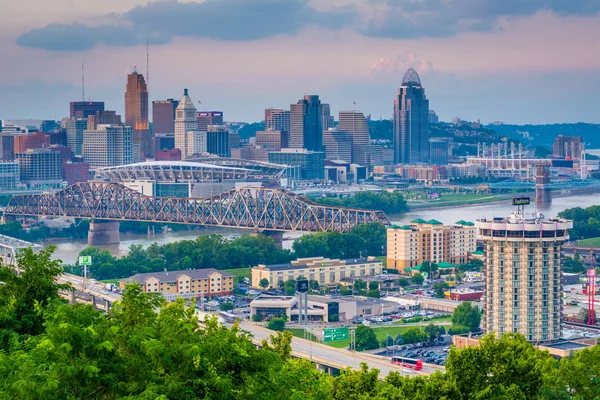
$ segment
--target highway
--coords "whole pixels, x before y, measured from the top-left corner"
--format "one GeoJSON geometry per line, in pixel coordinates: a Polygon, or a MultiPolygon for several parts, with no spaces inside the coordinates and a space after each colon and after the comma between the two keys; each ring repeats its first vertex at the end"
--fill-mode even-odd
{"type": "MultiPolygon", "coordinates": [[[[416,371],[392,364],[390,360],[384,357],[342,349],[332,347],[300,338],[294,337],[292,340],[292,355],[298,357],[311,360],[315,362],[340,369],[344,369],[348,367],[355,369],[360,369],[360,364],[364,362],[370,367],[380,370],[380,377],[383,378],[391,372],[398,372],[406,376],[425,375],[429,375],[433,373],[437,370],[443,371],[443,367],[434,367],[429,364],[425,365],[421,371],[416,371]]],[[[240,322],[240,327],[251,334],[256,344],[260,344],[265,339],[266,339],[275,332],[248,322],[240,322]]]]}
{"type": "Polygon", "coordinates": [[[74,289],[84,292],[88,293],[106,300],[110,301],[111,303],[121,299],[121,295],[120,294],[108,291],[105,290],[105,285],[100,282],[91,282],[80,276],[65,273],[58,278],[58,283],[71,283],[74,289]]]}

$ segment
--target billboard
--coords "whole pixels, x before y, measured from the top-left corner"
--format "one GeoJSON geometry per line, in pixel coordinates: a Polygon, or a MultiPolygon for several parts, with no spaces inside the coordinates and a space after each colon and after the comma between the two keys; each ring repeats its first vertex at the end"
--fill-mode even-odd
{"type": "Polygon", "coordinates": [[[530,198],[531,197],[518,197],[512,199],[512,205],[514,206],[525,205],[529,205],[531,201],[530,198]]]}
{"type": "Polygon", "coordinates": [[[306,293],[308,292],[309,284],[308,280],[298,280],[296,284],[296,291],[299,293],[306,293]]]}
{"type": "Polygon", "coordinates": [[[340,328],[327,328],[323,330],[323,342],[327,343],[328,342],[346,340],[349,338],[349,331],[348,327],[344,327],[340,328]]]}
{"type": "Polygon", "coordinates": [[[88,266],[92,265],[92,257],[90,256],[80,256],[79,259],[79,263],[80,265],[84,265],[88,266]]]}

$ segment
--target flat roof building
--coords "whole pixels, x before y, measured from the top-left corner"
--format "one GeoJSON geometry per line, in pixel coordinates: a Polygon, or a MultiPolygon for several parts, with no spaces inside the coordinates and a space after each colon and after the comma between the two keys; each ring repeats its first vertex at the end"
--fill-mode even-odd
{"type": "Polygon", "coordinates": [[[117,166],[129,164],[133,161],[132,146],[132,130],[129,126],[105,125],[98,125],[97,130],[84,130],[83,153],[84,159],[92,168],[117,166]]]}
{"type": "Polygon", "coordinates": [[[399,226],[395,225],[387,228],[387,267],[396,269],[402,273],[411,274],[413,268],[427,261],[438,264],[444,262],[452,264],[462,264],[468,262],[470,254],[476,250],[476,229],[473,223],[461,220],[452,225],[444,225],[441,221],[416,219],[407,225],[399,226]]]}
{"type": "Polygon", "coordinates": [[[332,285],[340,283],[343,278],[350,277],[354,277],[357,279],[368,276],[380,275],[383,270],[382,262],[373,257],[342,260],[336,259],[330,259],[322,257],[316,257],[314,258],[301,258],[286,264],[265,265],[261,264],[252,268],[252,277],[251,281],[252,287],[259,288],[262,279],[266,279],[270,282],[268,288],[277,288],[280,284],[290,280],[296,280],[301,276],[311,281],[316,281],[321,285],[332,285]]]}
{"type": "Polygon", "coordinates": [[[51,149],[30,149],[25,152],[15,154],[15,159],[19,162],[20,176],[20,181],[29,188],[59,188],[63,186],[62,169],[62,156],[60,152],[49,150],[51,149]]]}
{"type": "Polygon", "coordinates": [[[324,167],[325,153],[318,151],[311,151],[306,149],[296,148],[285,148],[278,152],[269,152],[269,162],[277,164],[296,166],[300,166],[301,179],[306,180],[320,180],[324,179],[324,167]]]}

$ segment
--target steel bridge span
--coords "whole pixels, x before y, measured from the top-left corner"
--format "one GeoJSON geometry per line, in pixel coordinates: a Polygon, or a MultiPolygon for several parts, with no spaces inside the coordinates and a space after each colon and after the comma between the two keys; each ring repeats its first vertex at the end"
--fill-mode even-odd
{"type": "Polygon", "coordinates": [[[74,185],[52,194],[14,195],[5,210],[5,216],[70,217],[92,219],[88,240],[89,244],[106,244],[118,242],[118,221],[138,221],[201,225],[252,229],[256,232],[275,232],[281,235],[284,231],[293,232],[317,232],[326,231],[347,232],[357,225],[377,222],[387,225],[391,223],[382,211],[367,210],[317,205],[302,197],[286,191],[269,188],[248,188],[234,189],[206,199],[146,196],[116,183],[98,182],[88,182],[74,185]]]}

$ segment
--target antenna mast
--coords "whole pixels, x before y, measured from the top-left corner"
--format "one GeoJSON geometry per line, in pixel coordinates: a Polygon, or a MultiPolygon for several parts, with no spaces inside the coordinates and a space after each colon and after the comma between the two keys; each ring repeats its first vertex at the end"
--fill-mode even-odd
{"type": "Polygon", "coordinates": [[[147,40],[147,52],[146,57],[147,65],[146,80],[146,84],[148,88],[149,86],[149,45],[147,40]]]}
{"type": "Polygon", "coordinates": [[[82,76],[81,75],[82,85],[82,98],[81,96],[82,101],[85,101],[85,89],[84,72],[84,64],[82,60],[81,70],[82,76]]]}

